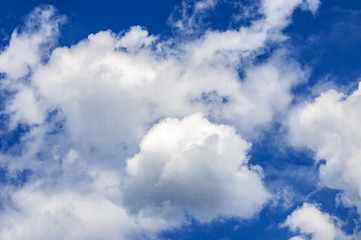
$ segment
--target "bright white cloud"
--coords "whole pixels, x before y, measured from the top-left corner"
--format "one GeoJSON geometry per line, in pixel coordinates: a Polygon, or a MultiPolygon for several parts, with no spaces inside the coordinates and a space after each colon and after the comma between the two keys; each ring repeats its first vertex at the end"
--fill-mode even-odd
{"type": "Polygon", "coordinates": [[[303,235],[295,236],[289,240],[295,240],[310,239],[306,237],[310,235],[312,240],[344,240],[351,239],[351,237],[344,234],[340,228],[340,222],[337,218],[333,217],[326,213],[321,212],[315,205],[305,203],[303,206],[297,209],[288,216],[286,222],[281,226],[285,227],[289,227],[292,232],[297,232],[303,235]]]}
{"type": "Polygon", "coordinates": [[[259,211],[269,196],[262,183],[260,175],[257,171],[259,167],[253,167],[253,171],[247,165],[247,152],[251,145],[235,133],[235,129],[224,125],[216,125],[203,118],[199,113],[185,118],[183,120],[171,119],[164,120],[151,129],[141,142],[139,153],[127,161],[126,173],[130,176],[126,179],[124,193],[125,205],[134,211],[175,219],[183,219],[185,213],[202,222],[208,222],[218,217],[234,217],[249,218],[259,211]]]}
{"type": "Polygon", "coordinates": [[[304,104],[295,110],[290,119],[289,123],[291,140],[294,145],[299,146],[305,146],[315,151],[316,155],[316,161],[325,160],[326,164],[320,166],[319,172],[322,183],[330,188],[343,190],[343,200],[346,205],[353,205],[357,206],[359,212],[361,212],[361,163],[360,159],[361,151],[361,130],[359,126],[361,119],[361,113],[359,110],[361,107],[361,89],[359,84],[359,88],[349,96],[347,96],[334,90],[330,90],[322,94],[312,102],[304,104]]]}

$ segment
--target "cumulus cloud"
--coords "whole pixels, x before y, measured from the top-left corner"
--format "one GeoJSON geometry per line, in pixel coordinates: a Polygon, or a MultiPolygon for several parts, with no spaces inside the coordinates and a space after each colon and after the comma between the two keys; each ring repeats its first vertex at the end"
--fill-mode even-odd
{"type": "Polygon", "coordinates": [[[326,186],[330,188],[343,190],[342,200],[348,206],[357,206],[359,213],[361,212],[361,178],[360,173],[361,169],[360,154],[360,144],[361,132],[359,126],[361,119],[361,114],[359,110],[361,106],[361,90],[360,85],[357,90],[348,96],[334,90],[324,92],[312,102],[303,104],[296,109],[291,116],[289,123],[290,129],[290,136],[292,143],[296,146],[305,146],[315,151],[316,155],[316,161],[323,160],[327,162],[319,167],[319,171],[321,182],[326,186]]]}
{"type": "Polygon", "coordinates": [[[185,213],[202,222],[208,222],[218,217],[236,217],[249,218],[259,211],[269,196],[263,185],[256,166],[251,169],[247,166],[247,152],[251,145],[237,135],[234,128],[228,126],[212,124],[197,113],[181,120],[175,119],[166,119],[154,126],[146,136],[141,141],[139,153],[127,161],[126,171],[129,176],[125,181],[124,204],[134,211],[165,216],[178,219],[183,217],[185,213]]]}
{"type": "Polygon", "coordinates": [[[344,240],[351,239],[351,236],[346,236],[340,228],[341,227],[340,222],[337,218],[333,217],[326,213],[321,212],[318,207],[312,204],[305,203],[303,206],[297,209],[288,216],[286,222],[281,226],[285,227],[289,227],[292,232],[300,233],[303,235],[296,236],[291,238],[290,240],[302,240],[306,239],[319,240],[323,240],[327,239],[332,240],[344,240]],[[309,235],[312,238],[308,238],[309,235]]]}
{"type": "MultiPolygon", "coordinates": [[[[198,37],[180,41],[176,38],[165,41],[158,36],[154,36],[138,25],[121,35],[109,31],[98,32],[70,47],[55,47],[59,25],[65,18],[56,16],[52,6],[37,8],[30,14],[25,29],[14,32],[8,47],[0,54],[0,71],[5,73],[1,86],[12,93],[2,113],[10,118],[8,132],[15,131],[18,126],[27,126],[27,130],[20,139],[21,151],[16,154],[3,153],[0,157],[1,165],[13,174],[26,168],[32,174],[21,187],[1,185],[6,200],[0,219],[0,237],[7,239],[84,239],[97,238],[102,231],[108,239],[131,238],[135,236],[154,237],[159,231],[182,225],[191,217],[202,223],[228,217],[251,218],[259,212],[269,195],[262,182],[262,168],[248,164],[248,154],[251,144],[243,139],[253,139],[259,129],[268,127],[274,120],[276,115],[286,110],[292,100],[291,90],[294,85],[306,79],[307,73],[282,49],[275,50],[272,56],[263,61],[254,61],[258,55],[266,52],[269,43],[281,43],[285,38],[282,31],[287,25],[295,8],[301,6],[302,1],[275,1],[264,0],[258,13],[263,15],[249,26],[227,31],[206,31],[198,37]]],[[[217,5],[217,1],[199,1],[195,6],[196,13],[201,14],[217,5]]]]}

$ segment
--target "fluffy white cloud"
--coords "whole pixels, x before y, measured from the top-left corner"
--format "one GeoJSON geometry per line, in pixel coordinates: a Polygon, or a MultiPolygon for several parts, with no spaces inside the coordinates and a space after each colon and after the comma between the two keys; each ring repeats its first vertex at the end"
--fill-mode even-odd
{"type": "Polygon", "coordinates": [[[361,211],[361,163],[360,159],[361,151],[360,145],[361,131],[359,124],[361,120],[361,113],[359,110],[361,107],[361,84],[359,88],[349,96],[347,96],[334,90],[330,90],[322,94],[312,102],[304,104],[294,111],[289,121],[291,141],[295,146],[305,146],[315,151],[316,155],[316,161],[321,160],[325,160],[326,164],[320,166],[319,170],[320,178],[323,184],[331,188],[343,190],[344,194],[342,200],[347,205],[356,205],[360,213],[361,211]]]}
{"type": "Polygon", "coordinates": [[[180,120],[176,119],[165,119],[151,129],[141,142],[139,153],[127,161],[126,173],[130,176],[125,181],[124,200],[125,206],[136,212],[142,212],[153,215],[157,215],[171,219],[182,219],[187,214],[202,222],[208,222],[218,217],[234,217],[249,218],[259,211],[269,196],[262,183],[260,173],[258,173],[259,167],[254,166],[251,170],[247,165],[247,152],[251,145],[237,135],[232,127],[221,125],[216,125],[203,118],[199,113],[180,120]]]}
{"type": "Polygon", "coordinates": [[[283,227],[289,227],[291,231],[300,233],[303,235],[293,237],[289,240],[295,240],[310,239],[306,237],[310,235],[312,240],[344,240],[351,239],[351,236],[346,236],[340,228],[340,223],[338,219],[320,211],[315,205],[305,203],[303,206],[297,209],[288,216],[287,219],[283,225],[283,227]]]}

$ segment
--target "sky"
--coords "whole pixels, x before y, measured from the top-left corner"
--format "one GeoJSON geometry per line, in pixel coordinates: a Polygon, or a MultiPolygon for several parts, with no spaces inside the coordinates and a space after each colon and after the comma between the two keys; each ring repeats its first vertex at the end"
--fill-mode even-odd
{"type": "Polygon", "coordinates": [[[0,0],[0,172],[0,240],[62,239],[74,240],[201,239],[228,240],[234,239],[255,240],[361,240],[361,18],[361,2],[357,0],[192,0],[76,1],[0,0]]]}

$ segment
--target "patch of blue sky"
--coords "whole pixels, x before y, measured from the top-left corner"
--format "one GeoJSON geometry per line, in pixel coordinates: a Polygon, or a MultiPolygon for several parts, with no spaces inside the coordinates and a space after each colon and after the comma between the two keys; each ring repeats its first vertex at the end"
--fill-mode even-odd
{"type": "Polygon", "coordinates": [[[289,27],[285,29],[285,33],[290,36],[292,51],[295,55],[300,63],[305,64],[311,67],[311,73],[310,78],[307,84],[310,87],[322,82],[333,81],[336,85],[343,86],[348,85],[355,89],[355,83],[360,76],[361,48],[361,37],[360,33],[361,29],[360,23],[361,19],[361,2],[352,0],[344,1],[331,0],[322,2],[319,11],[313,17],[310,12],[306,12],[299,9],[294,12],[293,19],[293,23],[289,27]]]}
{"type": "Polygon", "coordinates": [[[9,130],[9,116],[2,114],[0,117],[1,124],[0,125],[0,151],[4,153],[9,153],[12,155],[18,156],[22,153],[24,149],[23,150],[24,145],[22,143],[22,137],[26,135],[30,130],[30,126],[25,124],[21,124],[17,125],[15,129],[9,130]]]}
{"type": "Polygon", "coordinates": [[[29,177],[32,175],[32,171],[28,169],[25,169],[21,171],[18,171],[14,174],[9,174],[9,171],[5,168],[0,168],[0,184],[8,185],[12,185],[17,187],[21,187],[22,186],[27,182],[29,177]]]}

